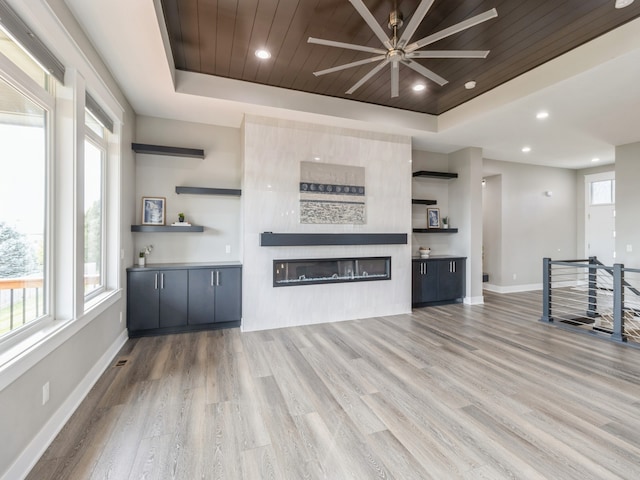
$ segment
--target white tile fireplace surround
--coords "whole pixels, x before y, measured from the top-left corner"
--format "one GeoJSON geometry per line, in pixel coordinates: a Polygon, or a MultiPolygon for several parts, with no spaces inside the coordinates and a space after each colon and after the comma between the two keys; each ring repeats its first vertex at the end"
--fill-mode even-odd
{"type": "Polygon", "coordinates": [[[247,115],[243,128],[244,173],[243,178],[243,331],[249,331],[406,313],[411,311],[411,253],[409,244],[371,245],[260,246],[261,232],[301,233],[411,233],[411,139],[407,137],[353,130],[247,115]],[[300,161],[315,161],[330,164],[365,167],[366,223],[362,225],[347,225],[301,224],[299,218],[300,161]],[[344,258],[350,257],[391,257],[391,280],[309,285],[299,288],[273,288],[273,260],[280,259],[324,258],[344,258]]]}

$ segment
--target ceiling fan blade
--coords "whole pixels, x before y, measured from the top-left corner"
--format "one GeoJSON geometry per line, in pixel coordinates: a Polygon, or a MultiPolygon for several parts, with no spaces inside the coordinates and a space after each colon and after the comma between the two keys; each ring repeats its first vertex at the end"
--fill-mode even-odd
{"type": "Polygon", "coordinates": [[[391,62],[391,97],[394,98],[399,96],[399,62],[391,62]]]}
{"type": "Polygon", "coordinates": [[[386,58],[386,54],[377,56],[362,60],[345,64],[327,69],[319,71],[312,73],[316,76],[319,76],[350,68],[358,66],[363,65],[377,61],[383,60],[386,58]]]}
{"type": "Polygon", "coordinates": [[[391,61],[389,59],[385,59],[385,60],[375,67],[348,90],[344,93],[348,94],[352,94],[360,87],[376,74],[391,61]]]}
{"type": "Polygon", "coordinates": [[[405,59],[407,60],[403,60],[403,63],[425,77],[433,81],[441,86],[445,85],[448,81],[420,64],[410,59],[405,59]]]}
{"type": "Polygon", "coordinates": [[[498,16],[496,9],[495,8],[465,20],[434,34],[430,35],[407,46],[404,50],[409,53],[430,44],[471,27],[498,16]]]}
{"type": "Polygon", "coordinates": [[[368,9],[365,5],[362,0],[349,0],[349,1],[357,11],[367,24],[373,32],[387,49],[392,49],[393,47],[389,38],[368,9]]]}
{"type": "Polygon", "coordinates": [[[386,54],[387,50],[365,46],[346,43],[335,41],[313,38],[315,37],[308,37],[308,43],[310,43],[328,46],[361,51],[370,53],[381,54],[386,54]]]}
{"type": "Polygon", "coordinates": [[[402,49],[409,41],[413,35],[431,7],[435,0],[422,0],[410,20],[399,39],[398,44],[398,48],[402,49]]]}
{"type": "Polygon", "coordinates": [[[482,51],[478,50],[446,50],[438,51],[434,50],[432,51],[417,51],[406,54],[406,58],[486,58],[490,52],[489,50],[482,51]]]}

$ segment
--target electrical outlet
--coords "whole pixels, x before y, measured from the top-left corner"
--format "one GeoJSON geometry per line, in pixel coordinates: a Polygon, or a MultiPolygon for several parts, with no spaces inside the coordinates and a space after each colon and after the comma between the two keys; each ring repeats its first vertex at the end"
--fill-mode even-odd
{"type": "Polygon", "coordinates": [[[123,314],[121,310],[119,313],[119,323],[122,324],[123,320],[123,314]]]}
{"type": "Polygon", "coordinates": [[[517,278],[517,274],[515,273],[513,273],[513,280],[516,280],[517,278]]]}
{"type": "Polygon", "coordinates": [[[43,385],[42,390],[42,403],[43,407],[46,403],[48,403],[50,396],[50,384],[48,381],[43,385]]]}
{"type": "Polygon", "coordinates": [[[632,244],[627,244],[626,247],[626,251],[628,252],[632,252],[633,250],[632,244]]]}
{"type": "Polygon", "coordinates": [[[231,245],[226,245],[225,250],[226,253],[229,254],[231,253],[231,245]]]}

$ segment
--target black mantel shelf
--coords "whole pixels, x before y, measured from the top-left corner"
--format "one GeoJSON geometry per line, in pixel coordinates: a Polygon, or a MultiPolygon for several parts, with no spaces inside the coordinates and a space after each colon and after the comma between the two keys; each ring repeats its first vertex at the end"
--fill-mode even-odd
{"type": "Polygon", "coordinates": [[[205,159],[204,150],[200,149],[155,145],[136,143],[132,143],[132,148],[135,153],[170,156],[205,159]]]}
{"type": "Polygon", "coordinates": [[[394,244],[407,244],[407,233],[350,233],[346,234],[308,233],[279,233],[265,232],[260,234],[260,246],[310,246],[333,245],[371,245],[394,244]]]}

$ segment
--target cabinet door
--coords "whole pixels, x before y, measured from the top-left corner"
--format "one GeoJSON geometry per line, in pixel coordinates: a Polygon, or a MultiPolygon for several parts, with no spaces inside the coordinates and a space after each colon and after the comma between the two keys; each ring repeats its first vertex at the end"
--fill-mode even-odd
{"type": "Polygon", "coordinates": [[[160,272],[160,280],[159,324],[160,328],[169,327],[182,326],[187,324],[188,294],[188,270],[168,270],[160,272]]]}
{"type": "Polygon", "coordinates": [[[412,262],[413,266],[413,285],[412,302],[417,304],[420,303],[435,301],[438,299],[438,261],[424,261],[412,262]]]}
{"type": "Polygon", "coordinates": [[[456,260],[441,261],[438,274],[439,274],[439,300],[452,300],[464,297],[465,270],[465,261],[460,259],[456,260]]]}
{"type": "Polygon", "coordinates": [[[129,272],[127,290],[128,290],[127,301],[128,308],[127,325],[129,330],[133,331],[159,328],[159,272],[155,271],[140,271],[138,272],[129,272]]]}
{"type": "Polygon", "coordinates": [[[188,322],[190,325],[214,323],[215,319],[215,284],[216,274],[214,269],[193,269],[189,271],[189,279],[188,322]]]}
{"type": "Polygon", "coordinates": [[[215,317],[215,322],[241,321],[241,291],[242,289],[241,268],[237,267],[232,268],[224,268],[216,270],[217,277],[216,286],[215,317]]]}

